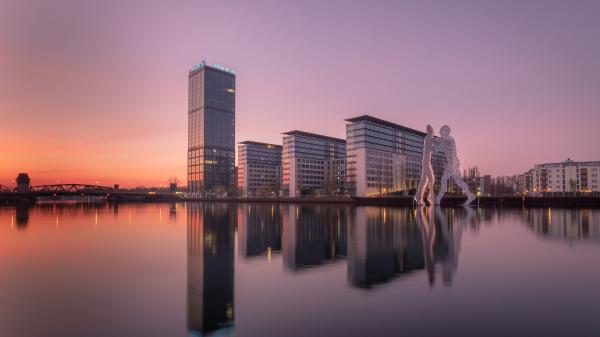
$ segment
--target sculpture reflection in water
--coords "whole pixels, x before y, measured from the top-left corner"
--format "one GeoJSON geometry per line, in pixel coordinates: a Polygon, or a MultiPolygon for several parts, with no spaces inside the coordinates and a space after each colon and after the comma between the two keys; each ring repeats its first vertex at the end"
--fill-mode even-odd
{"type": "Polygon", "coordinates": [[[453,215],[449,215],[445,212],[460,212],[459,209],[443,209],[439,207],[422,207],[418,209],[417,222],[422,234],[423,245],[425,260],[425,265],[428,275],[429,284],[434,286],[436,273],[436,263],[441,264],[441,268],[442,280],[445,285],[451,285],[453,281],[454,275],[457,270],[463,232],[464,228],[471,222],[475,214],[473,209],[465,207],[462,210],[465,214],[463,218],[456,221],[453,215]]]}
{"type": "Polygon", "coordinates": [[[355,209],[350,225],[348,243],[348,279],[353,285],[364,288],[369,288],[377,284],[388,282],[395,278],[423,270],[427,272],[430,286],[435,283],[437,266],[441,265],[442,280],[445,285],[451,285],[457,268],[464,227],[472,221],[476,211],[470,208],[444,209],[437,207],[420,207],[416,210],[387,208],[366,207],[355,209]]]}
{"type": "Polygon", "coordinates": [[[442,209],[438,207],[402,208],[354,207],[330,205],[204,204],[189,204],[188,209],[188,326],[190,330],[204,333],[233,326],[234,235],[236,222],[238,233],[238,250],[240,258],[258,258],[281,252],[283,266],[289,271],[296,272],[300,270],[315,269],[327,264],[347,260],[347,279],[354,286],[365,288],[390,281],[406,274],[426,271],[431,284],[435,284],[436,270],[441,273],[444,284],[451,285],[457,268],[464,226],[471,222],[475,212],[472,208],[442,209]]]}
{"type": "Polygon", "coordinates": [[[187,226],[187,266],[188,272],[187,283],[187,305],[188,311],[187,322],[188,330],[191,335],[203,335],[216,332],[226,335],[232,332],[234,319],[234,228],[237,214],[233,205],[212,203],[207,204],[188,203],[187,226]]]}

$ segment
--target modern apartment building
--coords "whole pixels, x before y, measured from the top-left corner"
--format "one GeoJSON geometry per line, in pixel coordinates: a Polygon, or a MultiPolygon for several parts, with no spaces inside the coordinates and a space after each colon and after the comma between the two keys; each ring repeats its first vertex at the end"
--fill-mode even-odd
{"type": "MultiPolygon", "coordinates": [[[[348,192],[357,196],[370,196],[397,193],[406,193],[417,188],[420,178],[424,138],[426,133],[367,115],[347,119],[346,129],[347,151],[346,161],[347,165],[346,180],[348,192]]],[[[433,153],[432,158],[432,164],[436,179],[436,187],[439,188],[439,181],[444,169],[445,159],[443,153],[433,153]]]]}
{"type": "Polygon", "coordinates": [[[249,141],[243,141],[238,146],[238,164],[237,168],[238,172],[237,177],[238,193],[244,196],[255,196],[278,195],[281,189],[282,159],[282,146],[278,145],[249,141]]]}
{"type": "Polygon", "coordinates": [[[566,161],[557,163],[548,163],[535,165],[533,171],[533,193],[548,192],[600,192],[600,161],[580,162],[576,162],[568,158],[566,161]]]}
{"type": "Polygon", "coordinates": [[[234,185],[235,149],[235,75],[233,70],[217,65],[210,66],[204,61],[190,69],[188,77],[188,163],[187,168],[188,192],[191,197],[198,197],[224,193],[234,185]]]}
{"type": "Polygon", "coordinates": [[[346,140],[340,139],[296,130],[284,133],[282,158],[283,170],[283,189],[284,195],[294,197],[304,194],[332,194],[344,192],[345,170],[346,140]]]}
{"type": "Polygon", "coordinates": [[[533,182],[534,170],[532,169],[518,176],[517,189],[517,193],[524,195],[528,194],[532,192],[533,192],[534,187],[533,186],[533,182]]]}

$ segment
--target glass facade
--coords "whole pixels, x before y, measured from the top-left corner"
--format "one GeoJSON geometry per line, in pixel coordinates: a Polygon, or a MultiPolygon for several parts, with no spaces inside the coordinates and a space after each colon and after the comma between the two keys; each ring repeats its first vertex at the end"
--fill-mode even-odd
{"type": "Polygon", "coordinates": [[[343,191],[345,183],[345,166],[346,144],[345,140],[310,133],[299,131],[284,132],[282,161],[283,165],[283,184],[284,192],[289,196],[296,196],[300,194],[311,194],[315,193],[328,194],[335,194],[343,191]]]}
{"type": "Polygon", "coordinates": [[[261,143],[257,142],[245,141],[238,146],[238,190],[245,196],[254,196],[258,195],[265,196],[278,194],[281,188],[282,145],[261,143]]]}
{"type": "MultiPolygon", "coordinates": [[[[425,133],[369,116],[362,116],[345,120],[349,122],[346,126],[347,152],[346,160],[347,166],[346,182],[348,191],[352,194],[363,196],[403,192],[408,193],[418,186],[421,170],[422,151],[425,133]]],[[[432,164],[435,174],[438,178],[436,183],[439,188],[439,181],[445,165],[445,159],[442,153],[434,153],[432,157],[432,164]]]]}
{"type": "Polygon", "coordinates": [[[218,191],[228,191],[234,183],[235,157],[235,75],[231,72],[207,66],[203,63],[191,69],[188,79],[188,171],[187,179],[189,195],[198,197],[212,194],[218,191]]]}

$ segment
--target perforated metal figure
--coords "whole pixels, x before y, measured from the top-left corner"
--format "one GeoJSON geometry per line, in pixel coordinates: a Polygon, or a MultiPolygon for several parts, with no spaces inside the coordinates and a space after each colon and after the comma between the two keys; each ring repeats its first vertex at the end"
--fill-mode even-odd
{"type": "Polygon", "coordinates": [[[435,177],[431,163],[431,159],[433,150],[433,129],[431,125],[427,125],[427,132],[424,140],[422,164],[422,171],[419,184],[415,196],[418,205],[424,205],[424,195],[427,187],[429,191],[427,199],[429,204],[433,206],[434,200],[433,194],[434,196],[435,177]]]}
{"type": "Polygon", "coordinates": [[[443,197],[447,190],[448,179],[452,178],[455,182],[463,191],[467,196],[467,201],[462,205],[469,205],[476,197],[470,190],[467,184],[462,178],[460,171],[460,162],[458,158],[454,139],[450,135],[450,126],[445,125],[440,128],[440,134],[441,138],[432,140],[437,151],[440,151],[444,153],[446,158],[446,165],[441,180],[441,186],[435,201],[436,206],[440,204],[443,197]]]}

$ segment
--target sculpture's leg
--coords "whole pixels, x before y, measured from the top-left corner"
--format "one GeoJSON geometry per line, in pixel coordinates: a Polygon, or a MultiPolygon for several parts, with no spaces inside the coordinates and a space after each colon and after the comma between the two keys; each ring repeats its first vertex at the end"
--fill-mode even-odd
{"type": "Polygon", "coordinates": [[[440,205],[443,197],[447,190],[447,185],[450,174],[449,170],[447,169],[446,169],[443,174],[441,180],[441,184],[440,189],[436,198],[435,203],[436,205],[440,205]]]}
{"type": "Polygon", "coordinates": [[[468,205],[476,198],[475,196],[470,190],[467,183],[463,180],[457,168],[453,174],[453,178],[456,183],[463,191],[467,196],[467,200],[463,205],[467,206],[468,205]]]}
{"type": "Polygon", "coordinates": [[[430,170],[428,173],[428,195],[427,200],[429,204],[430,205],[434,205],[434,193],[435,181],[435,177],[432,171],[430,170]]]}
{"type": "Polygon", "coordinates": [[[424,203],[424,198],[425,188],[427,185],[427,175],[423,172],[422,172],[418,187],[415,194],[415,199],[418,205],[423,205],[424,203]]]}

